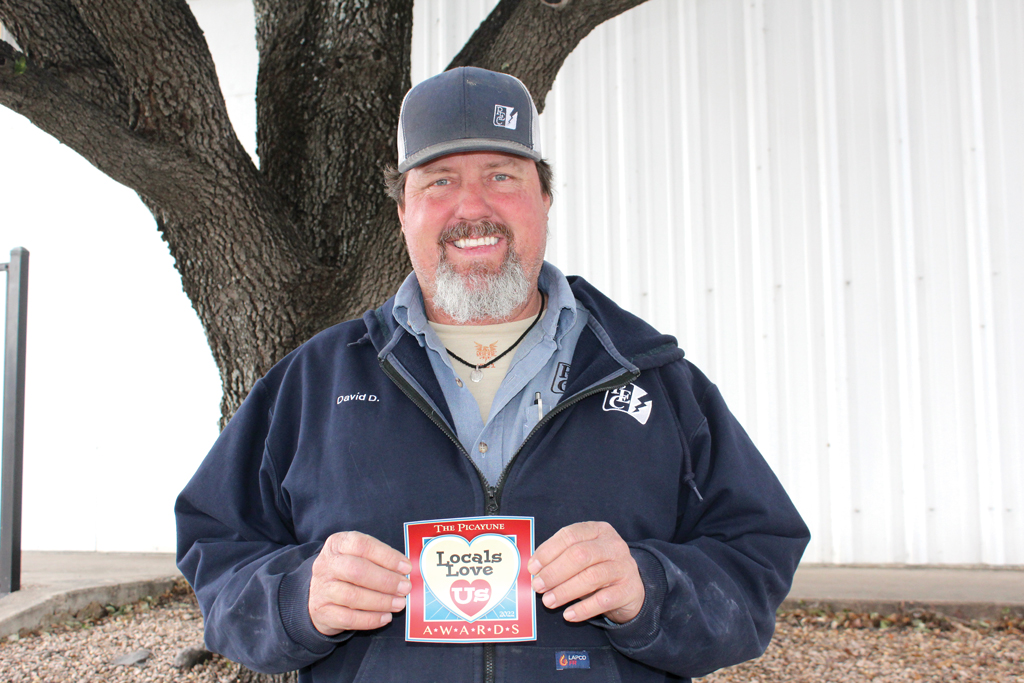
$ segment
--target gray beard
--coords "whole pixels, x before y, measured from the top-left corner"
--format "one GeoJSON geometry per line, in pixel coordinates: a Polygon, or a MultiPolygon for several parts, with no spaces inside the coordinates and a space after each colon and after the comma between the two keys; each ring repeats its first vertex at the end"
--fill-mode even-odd
{"type": "Polygon", "coordinates": [[[512,243],[510,231],[505,230],[504,234],[508,240],[508,251],[498,273],[492,273],[483,268],[463,274],[458,273],[447,259],[443,247],[435,276],[432,304],[459,324],[488,320],[501,321],[510,318],[515,310],[526,302],[530,293],[530,283],[512,243]]]}

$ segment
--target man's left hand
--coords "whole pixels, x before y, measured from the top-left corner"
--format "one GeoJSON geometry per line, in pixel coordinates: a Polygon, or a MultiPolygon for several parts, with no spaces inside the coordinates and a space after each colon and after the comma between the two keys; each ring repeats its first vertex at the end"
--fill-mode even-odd
{"type": "Polygon", "coordinates": [[[544,594],[542,601],[549,608],[553,609],[579,599],[562,614],[567,621],[580,622],[602,615],[616,623],[624,623],[637,616],[644,602],[645,590],[637,567],[627,545],[612,526],[604,522],[584,522],[565,526],[538,548],[526,566],[534,577],[532,584],[535,591],[544,594]]]}

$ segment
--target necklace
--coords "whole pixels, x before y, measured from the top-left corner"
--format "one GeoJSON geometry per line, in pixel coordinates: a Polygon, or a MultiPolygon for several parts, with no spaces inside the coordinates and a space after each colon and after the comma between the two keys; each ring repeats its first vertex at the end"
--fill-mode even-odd
{"type": "MultiPolygon", "coordinates": [[[[545,305],[545,294],[541,291],[542,303],[539,312],[531,324],[511,346],[499,355],[486,361],[485,364],[492,364],[496,362],[506,355],[515,348],[536,325],[544,311],[545,305]]],[[[451,357],[469,367],[473,368],[470,374],[470,379],[474,382],[480,382],[483,377],[483,373],[480,364],[472,364],[458,356],[446,347],[446,350],[451,357]]]]}

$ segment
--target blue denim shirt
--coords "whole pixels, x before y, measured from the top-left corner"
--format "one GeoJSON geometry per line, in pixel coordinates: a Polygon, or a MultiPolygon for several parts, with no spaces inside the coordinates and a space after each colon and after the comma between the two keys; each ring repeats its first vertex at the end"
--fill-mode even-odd
{"type": "Polygon", "coordinates": [[[409,275],[396,295],[393,313],[398,324],[415,337],[426,351],[455,423],[452,427],[463,447],[492,486],[497,486],[503,471],[542,416],[560,400],[577,341],[589,318],[588,311],[578,304],[564,275],[550,263],[544,262],[539,278],[539,287],[547,296],[547,311],[542,320],[530,331],[517,348],[507,373],[498,390],[486,422],[482,420],[478,404],[468,388],[461,386],[447,351],[426,318],[422,295],[415,273],[409,275]],[[535,398],[540,393],[540,406],[535,398]]]}

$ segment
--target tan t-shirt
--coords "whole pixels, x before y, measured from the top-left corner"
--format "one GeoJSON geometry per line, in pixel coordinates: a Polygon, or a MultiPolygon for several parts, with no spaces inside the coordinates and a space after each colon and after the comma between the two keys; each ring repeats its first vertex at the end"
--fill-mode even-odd
{"type": "Polygon", "coordinates": [[[457,375],[476,400],[484,423],[487,421],[493,401],[515,355],[514,349],[494,363],[487,362],[509,349],[530,326],[534,320],[532,316],[523,320],[493,325],[451,325],[429,322],[446,348],[469,363],[479,363],[483,377],[479,382],[471,381],[473,369],[453,358],[449,359],[457,375]]]}

